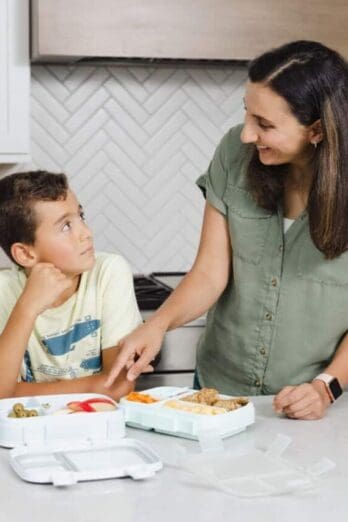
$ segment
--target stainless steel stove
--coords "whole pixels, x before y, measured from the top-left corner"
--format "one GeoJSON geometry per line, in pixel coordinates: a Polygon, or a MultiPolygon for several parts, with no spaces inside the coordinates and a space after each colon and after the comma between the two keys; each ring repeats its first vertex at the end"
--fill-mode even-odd
{"type": "MultiPolygon", "coordinates": [[[[202,333],[205,326],[205,317],[201,317],[191,323],[171,331],[166,334],[160,355],[156,361],[155,372],[147,375],[142,375],[137,382],[137,389],[144,389],[156,386],[169,385],[192,386],[196,355],[196,346],[199,338],[202,333]]],[[[134,276],[134,282],[136,297],[143,319],[146,320],[164,301],[181,281],[185,274],[182,272],[156,272],[149,275],[138,274],[134,276]]]]}
{"type": "MultiPolygon", "coordinates": [[[[172,291],[173,288],[156,279],[155,273],[154,273],[147,276],[142,274],[133,276],[136,298],[141,311],[155,310],[165,301],[172,291]]],[[[180,275],[183,277],[184,273],[180,275]]]]}

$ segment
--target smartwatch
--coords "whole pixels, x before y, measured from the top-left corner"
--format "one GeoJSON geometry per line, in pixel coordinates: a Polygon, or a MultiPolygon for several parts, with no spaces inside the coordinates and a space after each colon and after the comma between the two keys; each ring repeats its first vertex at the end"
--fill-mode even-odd
{"type": "Polygon", "coordinates": [[[341,386],[337,378],[329,374],[323,373],[322,373],[318,375],[312,380],[319,380],[325,383],[331,402],[332,403],[341,395],[343,391],[341,386]]]}

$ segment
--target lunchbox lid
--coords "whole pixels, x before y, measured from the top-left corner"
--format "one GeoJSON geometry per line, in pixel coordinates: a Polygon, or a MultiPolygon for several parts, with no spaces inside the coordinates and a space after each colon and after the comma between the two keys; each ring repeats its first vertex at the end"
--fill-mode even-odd
{"type": "Polygon", "coordinates": [[[113,411],[83,412],[66,415],[57,413],[65,408],[68,403],[75,402],[85,402],[93,399],[110,401],[110,397],[100,394],[83,393],[79,394],[47,395],[24,397],[19,397],[0,400],[0,446],[7,447],[15,447],[34,443],[47,444],[51,442],[85,440],[113,440],[125,437],[125,423],[123,410],[118,407],[113,411]],[[22,418],[12,418],[8,416],[16,403],[20,403],[27,409],[33,409],[38,412],[38,416],[22,418]]]}
{"type": "Polygon", "coordinates": [[[289,460],[282,455],[293,441],[288,435],[278,434],[266,448],[250,447],[246,451],[236,452],[222,448],[221,451],[203,449],[202,453],[195,454],[182,451],[176,466],[192,473],[197,480],[231,495],[241,497],[262,497],[272,495],[281,495],[293,493],[302,493],[307,490],[318,486],[322,476],[335,468],[336,464],[331,459],[321,456],[319,460],[310,466],[305,466],[292,456],[289,460]]]}
{"type": "Polygon", "coordinates": [[[10,464],[21,479],[29,482],[46,484],[51,483],[55,486],[70,486],[82,481],[98,480],[112,478],[129,477],[135,480],[150,478],[163,467],[159,458],[150,447],[143,443],[132,439],[125,439],[114,442],[106,440],[100,441],[68,442],[40,444],[31,444],[14,448],[10,452],[10,464]]]}

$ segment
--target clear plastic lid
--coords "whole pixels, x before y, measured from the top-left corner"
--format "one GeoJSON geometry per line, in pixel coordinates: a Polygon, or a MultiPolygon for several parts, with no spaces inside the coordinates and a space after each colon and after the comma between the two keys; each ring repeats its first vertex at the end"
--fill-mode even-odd
{"type": "Polygon", "coordinates": [[[254,447],[242,455],[234,455],[224,449],[221,441],[210,436],[210,443],[208,447],[205,433],[200,441],[203,453],[190,455],[181,453],[179,466],[192,473],[199,482],[204,482],[231,495],[243,497],[254,497],[303,492],[319,485],[319,477],[335,467],[335,463],[327,458],[322,458],[314,465],[310,467],[303,467],[289,460],[283,458],[283,453],[292,441],[289,436],[279,434],[265,451],[254,447]]]}

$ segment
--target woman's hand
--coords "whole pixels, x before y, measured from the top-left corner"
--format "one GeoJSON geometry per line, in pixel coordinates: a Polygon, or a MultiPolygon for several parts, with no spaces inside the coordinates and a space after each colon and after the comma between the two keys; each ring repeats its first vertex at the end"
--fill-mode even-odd
{"type": "Polygon", "coordinates": [[[331,402],[323,381],[312,381],[314,382],[301,384],[296,386],[287,386],[280,391],[275,397],[273,403],[273,407],[276,413],[283,413],[288,417],[294,419],[314,420],[322,418],[325,414],[327,409],[331,402]]]}
{"type": "Polygon", "coordinates": [[[141,373],[153,371],[151,363],[160,350],[165,333],[165,331],[149,323],[145,323],[137,328],[130,334],[121,340],[118,344],[120,351],[110,371],[105,383],[105,387],[110,387],[113,383],[123,368],[127,368],[127,379],[131,381],[135,380],[141,373]]]}
{"type": "Polygon", "coordinates": [[[107,377],[104,372],[91,376],[91,385],[90,392],[97,394],[107,395],[113,399],[113,400],[118,401],[129,393],[134,390],[134,383],[126,379],[126,371],[121,371],[118,377],[112,385],[106,389],[105,384],[107,377]]]}

